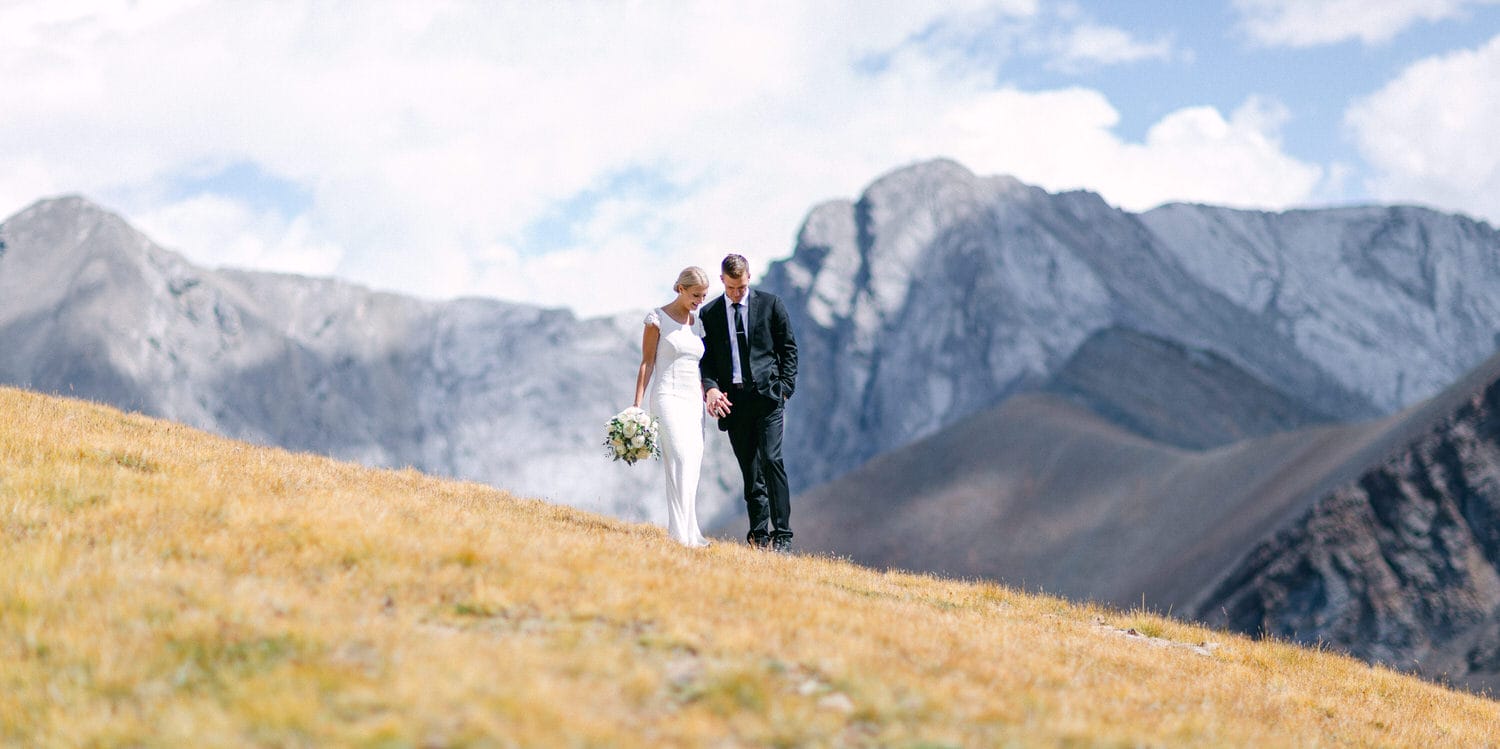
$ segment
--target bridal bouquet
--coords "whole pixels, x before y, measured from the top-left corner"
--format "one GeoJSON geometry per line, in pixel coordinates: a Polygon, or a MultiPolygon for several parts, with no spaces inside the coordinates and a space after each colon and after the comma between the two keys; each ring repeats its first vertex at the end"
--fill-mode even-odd
{"type": "Polygon", "coordinates": [[[659,424],[647,413],[638,407],[629,407],[609,420],[604,444],[613,460],[623,460],[630,464],[654,456],[660,457],[660,446],[658,440],[659,424]]]}

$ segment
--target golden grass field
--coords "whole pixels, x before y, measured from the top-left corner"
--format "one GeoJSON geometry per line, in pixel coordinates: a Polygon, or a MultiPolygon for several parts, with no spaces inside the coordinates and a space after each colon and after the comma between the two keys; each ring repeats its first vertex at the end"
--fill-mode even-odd
{"type": "MultiPolygon", "coordinates": [[[[658,529],[523,499],[487,487],[251,446],[101,406],[0,388],[0,741],[23,747],[158,746],[552,747],[763,746],[1494,746],[1500,729],[1500,704],[1331,654],[1224,634],[1137,612],[1114,612],[982,583],[876,571],[827,557],[770,555],[727,541],[698,552],[676,546],[658,529]]],[[[658,470],[604,463],[578,470],[658,470]]]]}

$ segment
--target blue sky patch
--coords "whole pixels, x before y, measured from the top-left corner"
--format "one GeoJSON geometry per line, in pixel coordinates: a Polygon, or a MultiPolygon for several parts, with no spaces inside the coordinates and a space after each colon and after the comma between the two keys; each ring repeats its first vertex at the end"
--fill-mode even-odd
{"type": "Polygon", "coordinates": [[[170,182],[167,198],[171,201],[179,201],[207,194],[228,198],[248,206],[256,212],[273,212],[284,218],[295,217],[305,212],[313,205],[312,189],[292,180],[268,172],[252,161],[239,161],[225,167],[177,177],[170,182]]]}
{"type": "Polygon", "coordinates": [[[519,246],[523,255],[534,256],[575,247],[584,241],[583,226],[591,220],[605,201],[623,199],[639,199],[659,204],[670,201],[688,193],[690,189],[674,182],[657,170],[637,165],[613,172],[594,185],[552,205],[546,212],[521,231],[519,246]]]}

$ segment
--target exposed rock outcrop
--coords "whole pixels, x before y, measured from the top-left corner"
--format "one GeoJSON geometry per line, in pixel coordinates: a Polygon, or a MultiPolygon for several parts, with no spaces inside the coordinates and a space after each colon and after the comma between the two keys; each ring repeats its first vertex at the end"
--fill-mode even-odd
{"type": "Polygon", "coordinates": [[[1251,551],[1195,609],[1201,619],[1233,629],[1329,645],[1363,658],[1476,687],[1500,687],[1500,380],[1491,380],[1412,442],[1317,501],[1307,512],[1251,551]]]}

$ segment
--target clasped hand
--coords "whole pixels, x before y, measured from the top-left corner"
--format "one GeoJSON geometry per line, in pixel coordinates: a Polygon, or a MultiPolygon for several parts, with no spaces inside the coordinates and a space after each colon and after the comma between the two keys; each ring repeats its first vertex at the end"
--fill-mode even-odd
{"type": "Polygon", "coordinates": [[[705,398],[707,409],[709,414],[717,418],[723,418],[729,415],[732,405],[726,394],[716,388],[709,390],[705,398]]]}

